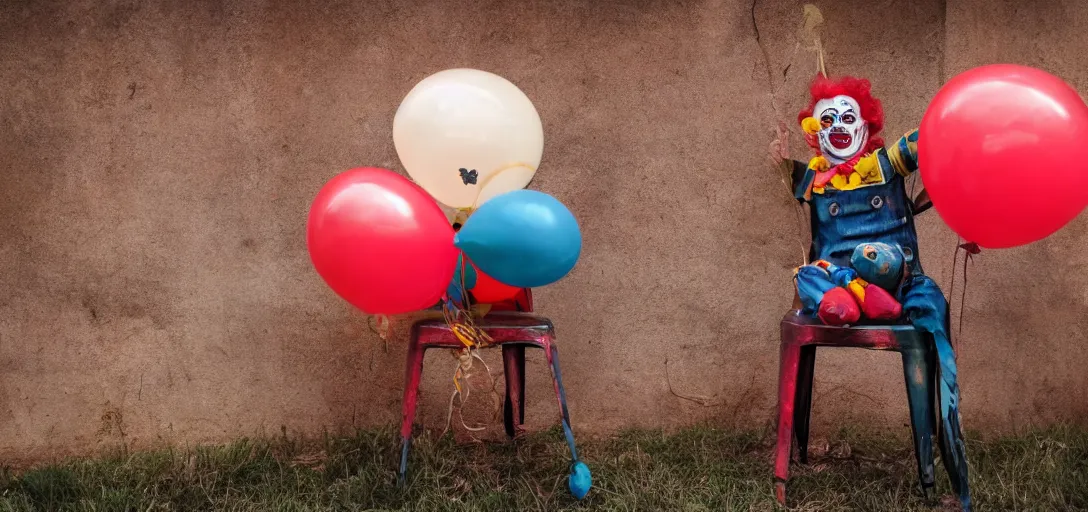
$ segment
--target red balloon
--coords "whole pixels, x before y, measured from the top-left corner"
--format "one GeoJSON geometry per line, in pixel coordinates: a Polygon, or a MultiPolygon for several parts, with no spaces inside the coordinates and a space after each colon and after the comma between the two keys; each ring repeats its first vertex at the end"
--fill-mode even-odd
{"type": "Polygon", "coordinates": [[[989,248],[1005,248],[1028,244],[1050,235],[1075,218],[1088,205],[1088,167],[1084,163],[1088,146],[1088,108],[1075,90],[1057,77],[1038,69],[1015,65],[990,65],[973,69],[956,76],[940,89],[924,115],[919,132],[918,148],[921,177],[935,208],[947,224],[965,240],[989,248]]]}
{"type": "Polygon", "coordinates": [[[470,291],[477,302],[482,303],[497,303],[513,299],[522,290],[520,288],[508,285],[501,282],[486,274],[473,264],[476,275],[476,284],[470,291]]]}
{"type": "Polygon", "coordinates": [[[439,206],[422,188],[394,172],[378,168],[357,168],[343,172],[328,182],[319,192],[310,209],[307,227],[307,244],[315,269],[335,292],[350,303],[369,314],[400,314],[427,308],[439,302],[453,276],[458,253],[453,244],[454,232],[439,206]]]}

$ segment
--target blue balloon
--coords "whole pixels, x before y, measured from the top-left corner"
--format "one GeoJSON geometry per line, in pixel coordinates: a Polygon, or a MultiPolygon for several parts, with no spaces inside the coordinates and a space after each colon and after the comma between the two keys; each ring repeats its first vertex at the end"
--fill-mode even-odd
{"type": "Polygon", "coordinates": [[[558,281],[572,270],[581,254],[582,238],[578,224],[572,213],[560,202],[548,194],[530,190],[517,190],[494,197],[479,207],[467,220],[455,237],[455,244],[482,272],[507,285],[525,288],[539,287],[558,281]]]}
{"type": "Polygon", "coordinates": [[[592,486],[592,478],[590,470],[587,465],[580,461],[573,464],[571,473],[568,479],[568,487],[572,494],[576,499],[581,500],[587,495],[592,486]]]}

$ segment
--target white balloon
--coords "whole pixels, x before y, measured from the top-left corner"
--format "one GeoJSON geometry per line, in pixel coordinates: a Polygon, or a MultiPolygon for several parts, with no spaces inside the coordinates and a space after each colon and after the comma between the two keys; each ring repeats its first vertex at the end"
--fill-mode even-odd
{"type": "Polygon", "coordinates": [[[419,82],[407,95],[397,110],[393,125],[393,139],[398,156],[411,178],[440,202],[457,209],[477,206],[494,196],[527,186],[539,165],[543,150],[543,129],[539,115],[528,97],[514,84],[495,74],[473,69],[452,69],[436,73],[419,82]]]}

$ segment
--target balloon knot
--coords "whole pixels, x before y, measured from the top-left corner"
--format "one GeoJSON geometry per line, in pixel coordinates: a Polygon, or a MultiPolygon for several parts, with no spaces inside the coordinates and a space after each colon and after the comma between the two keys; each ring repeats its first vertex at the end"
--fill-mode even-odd
{"type": "Polygon", "coordinates": [[[967,253],[971,255],[976,255],[981,253],[981,247],[976,243],[970,242],[959,245],[959,248],[963,249],[967,253]]]}

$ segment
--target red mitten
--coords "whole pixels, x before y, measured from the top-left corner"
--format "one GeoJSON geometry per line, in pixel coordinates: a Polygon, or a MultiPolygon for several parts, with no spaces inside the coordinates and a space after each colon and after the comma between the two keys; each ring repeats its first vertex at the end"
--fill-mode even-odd
{"type": "Polygon", "coordinates": [[[856,300],[852,294],[844,288],[836,287],[825,293],[819,305],[818,316],[826,325],[839,326],[856,323],[860,318],[861,312],[856,300]]]}
{"type": "Polygon", "coordinates": [[[902,306],[888,291],[873,284],[869,283],[864,288],[864,299],[861,305],[862,310],[867,318],[875,320],[880,320],[889,321],[899,319],[902,313],[902,306]]]}

